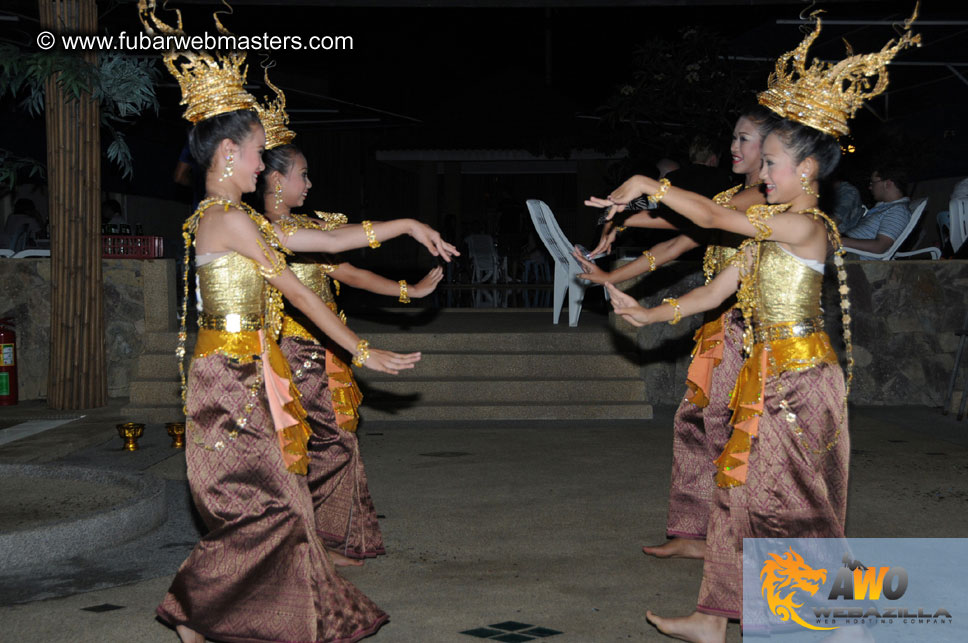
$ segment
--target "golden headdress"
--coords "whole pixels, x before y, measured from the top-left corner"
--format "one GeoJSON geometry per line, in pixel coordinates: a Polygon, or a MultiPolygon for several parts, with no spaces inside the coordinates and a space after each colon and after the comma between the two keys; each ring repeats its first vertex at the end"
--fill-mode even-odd
{"type": "Polygon", "coordinates": [[[271,83],[268,77],[268,68],[266,68],[264,79],[267,86],[274,90],[276,97],[273,101],[269,102],[268,97],[265,97],[265,104],[257,103],[255,107],[263,126],[266,136],[266,151],[289,143],[295,138],[296,133],[288,129],[289,117],[285,109],[286,105],[285,96],[281,89],[271,83]]]}
{"type": "Polygon", "coordinates": [[[810,15],[816,20],[815,28],[796,49],[781,56],[777,61],[775,71],[769,76],[768,89],[757,96],[759,103],[781,116],[813,128],[837,138],[850,132],[847,123],[865,101],[883,92],[888,86],[887,65],[900,50],[913,45],[920,46],[920,35],[912,35],[909,28],[917,16],[917,6],[913,14],[904,24],[905,31],[897,41],[891,40],[879,52],[854,56],[848,47],[848,58],[835,64],[825,63],[815,59],[809,68],[805,67],[808,49],[820,33],[821,21],[817,11],[810,15]],[[872,84],[872,76],[877,76],[876,84],[872,84]]]}
{"type": "MultiPolygon", "coordinates": [[[[245,63],[246,54],[241,52],[211,55],[207,52],[177,51],[171,50],[164,55],[164,62],[181,87],[183,97],[180,104],[187,105],[184,117],[193,123],[221,114],[239,110],[254,109],[258,100],[244,89],[247,70],[245,63]]],[[[138,0],[139,17],[147,33],[152,36],[185,37],[180,10],[175,10],[178,19],[177,28],[164,23],[155,14],[156,0],[138,0]]],[[[230,35],[215,15],[215,23],[221,34],[230,35]]]]}

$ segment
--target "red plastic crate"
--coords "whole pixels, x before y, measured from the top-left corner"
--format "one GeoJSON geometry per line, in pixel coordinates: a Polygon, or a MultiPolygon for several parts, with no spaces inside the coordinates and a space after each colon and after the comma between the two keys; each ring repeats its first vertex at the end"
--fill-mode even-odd
{"type": "Polygon", "coordinates": [[[121,259],[138,259],[159,258],[163,256],[163,237],[157,236],[102,235],[102,258],[121,259]]]}

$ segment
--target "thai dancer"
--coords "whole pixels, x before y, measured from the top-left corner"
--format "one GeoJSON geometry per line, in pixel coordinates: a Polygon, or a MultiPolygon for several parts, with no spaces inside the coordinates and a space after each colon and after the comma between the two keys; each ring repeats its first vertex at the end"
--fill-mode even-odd
{"type": "Polygon", "coordinates": [[[709,521],[703,580],[696,611],[684,618],[662,618],[648,611],[648,619],[667,635],[690,641],[723,641],[728,618],[739,618],[742,610],[742,542],[744,537],[844,537],[849,448],[846,401],[852,367],[849,302],[839,234],[833,222],[817,208],[819,180],[831,174],[841,157],[837,137],[848,133],[847,122],[865,101],[887,87],[886,65],[899,50],[920,41],[908,31],[875,54],[852,56],[834,66],[816,61],[806,69],[807,50],[820,31],[819,18],[815,29],[796,50],[781,57],[759,102],[783,117],[763,142],[763,171],[768,206],[752,206],[743,215],[702,197],[641,176],[630,178],[607,199],[617,207],[648,193],[701,227],[722,229],[752,238],[710,284],[648,310],[610,285],[616,312],[637,326],[662,321],[677,323],[683,315],[712,309],[735,292],[746,323],[744,346],[747,357],[732,393],[733,433],[717,461],[716,489],[709,521]],[[823,326],[820,304],[824,265],[829,244],[834,247],[847,349],[846,380],[823,326]]]}
{"type": "MultiPolygon", "coordinates": [[[[705,315],[707,321],[696,331],[693,358],[687,374],[687,391],[674,416],[673,459],[666,535],[671,539],[662,545],[642,548],[645,553],[659,557],[703,558],[709,509],[715,487],[713,461],[723,449],[731,433],[729,396],[742,364],[742,316],[731,296],[720,306],[705,315]]],[[[633,261],[611,272],[603,271],[579,254],[575,255],[588,272],[580,276],[597,283],[616,283],[656,269],[701,244],[696,240],[706,238],[714,241],[705,250],[703,269],[707,284],[723,269],[743,239],[738,235],[700,230],[681,235],[658,244],[633,261]]],[[[745,110],[735,124],[730,148],[734,173],[744,175],[744,183],[715,196],[712,201],[731,209],[745,210],[748,206],[766,201],[759,180],[762,142],[777,117],[769,109],[756,105],[745,110]]],[[[623,225],[636,227],[674,228],[667,219],[643,211],[628,217],[623,225]]],[[[610,205],[606,201],[591,199],[585,203],[598,208],[610,205]]]]}
{"type": "MultiPolygon", "coordinates": [[[[362,565],[362,559],[385,554],[382,535],[369,489],[356,433],[362,396],[341,349],[327,338],[302,315],[288,311],[283,320],[280,346],[294,373],[312,432],[308,448],[309,460],[308,482],[313,499],[317,531],[337,566],[362,565]]],[[[292,212],[302,206],[312,185],[305,156],[292,141],[296,135],[288,127],[284,94],[265,77],[277,96],[273,102],[258,108],[267,139],[263,160],[267,168],[260,176],[259,184],[266,217],[282,231],[281,242],[285,245],[289,233],[298,229],[332,230],[347,223],[345,215],[317,212],[315,217],[292,212]]],[[[442,268],[434,268],[419,282],[413,285],[388,279],[346,263],[331,264],[313,261],[304,254],[288,262],[292,271],[336,313],[337,309],[331,284],[340,282],[380,294],[397,296],[402,303],[429,295],[443,276],[442,268]]]]}
{"type": "MultiPolygon", "coordinates": [[[[164,62],[181,85],[186,118],[194,124],[189,138],[193,156],[205,171],[206,197],[185,224],[186,268],[194,245],[199,303],[199,331],[188,375],[181,369],[187,420],[186,468],[194,502],[208,530],[177,573],[158,611],[159,618],[176,629],[183,642],[198,642],[210,638],[226,641],[356,641],[375,632],[388,616],[348,582],[338,576],[317,535],[306,477],[309,428],[287,363],[275,342],[282,318],[283,295],[339,344],[353,352],[358,364],[389,373],[413,367],[420,354],[403,355],[370,348],[341,323],[331,310],[287,268],[284,249],[268,221],[240,201],[243,193],[255,191],[266,136],[253,108],[257,101],[244,90],[244,54],[166,53],[164,62]]],[[[454,249],[431,230],[404,220],[292,236],[288,242],[297,249],[337,252],[409,232],[446,260],[454,249]]],[[[156,19],[154,0],[139,0],[139,14],[148,34],[183,35],[179,13],[177,30],[156,19]]],[[[183,304],[178,354],[185,354],[187,304],[183,304]]]]}

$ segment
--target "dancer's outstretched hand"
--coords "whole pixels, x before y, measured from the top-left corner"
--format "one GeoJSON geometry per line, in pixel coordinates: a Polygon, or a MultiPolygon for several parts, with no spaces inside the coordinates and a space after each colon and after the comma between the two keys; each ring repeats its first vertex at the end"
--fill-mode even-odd
{"type": "Polygon", "coordinates": [[[594,249],[589,252],[592,257],[601,254],[607,255],[611,253],[612,246],[617,238],[618,229],[611,220],[604,225],[599,243],[594,249]]]}
{"type": "Polygon", "coordinates": [[[429,249],[431,254],[436,257],[440,257],[450,263],[452,256],[460,256],[460,252],[451,244],[443,240],[439,232],[427,225],[420,222],[415,221],[409,234],[417,241],[429,249]]]}
{"type": "Polygon", "coordinates": [[[576,247],[572,254],[581,265],[585,272],[577,276],[598,284],[605,284],[607,281],[606,272],[602,270],[594,263],[586,259],[576,247]]]}
{"type": "Polygon", "coordinates": [[[421,353],[400,354],[389,351],[377,349],[369,349],[369,356],[363,364],[366,368],[380,372],[397,375],[401,370],[414,368],[416,362],[421,359],[421,353]]]}
{"type": "Polygon", "coordinates": [[[607,210],[605,217],[606,221],[611,221],[615,214],[615,213],[624,211],[626,208],[626,204],[622,203],[615,203],[607,199],[592,196],[583,202],[587,206],[607,210]]]}
{"type": "Polygon", "coordinates": [[[606,197],[607,201],[614,204],[628,204],[645,193],[644,177],[639,175],[633,175],[606,197]]]}
{"type": "Polygon", "coordinates": [[[409,288],[409,294],[413,297],[420,298],[425,297],[434,291],[436,287],[442,279],[444,274],[442,266],[437,266],[427,273],[420,281],[409,288]]]}
{"type": "Polygon", "coordinates": [[[637,301],[632,297],[620,290],[611,283],[604,284],[610,295],[610,299],[614,312],[634,326],[639,327],[653,323],[648,310],[639,305],[637,301]]]}

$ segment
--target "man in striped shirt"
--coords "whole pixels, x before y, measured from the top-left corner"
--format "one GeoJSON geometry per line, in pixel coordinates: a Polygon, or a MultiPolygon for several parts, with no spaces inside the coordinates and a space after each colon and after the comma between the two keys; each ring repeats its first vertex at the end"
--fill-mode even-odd
{"type": "Polygon", "coordinates": [[[872,172],[870,183],[871,192],[877,202],[860,221],[848,229],[841,230],[843,246],[873,253],[881,253],[887,250],[904,230],[911,218],[910,201],[904,194],[907,188],[907,177],[901,169],[886,167],[872,172]]]}

